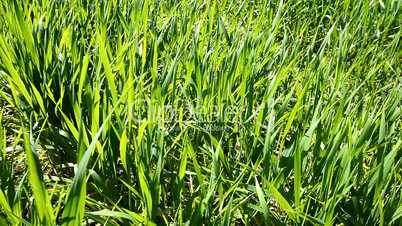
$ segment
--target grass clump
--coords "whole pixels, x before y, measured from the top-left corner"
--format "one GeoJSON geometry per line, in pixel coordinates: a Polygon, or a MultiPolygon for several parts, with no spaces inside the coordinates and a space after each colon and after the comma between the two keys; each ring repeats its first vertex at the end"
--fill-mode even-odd
{"type": "Polygon", "coordinates": [[[400,225],[402,221],[402,151],[401,2],[396,0],[370,1],[308,1],[288,0],[235,1],[219,0],[204,1],[94,0],[33,0],[29,1],[0,1],[0,101],[2,107],[0,125],[0,225],[313,225],[400,225]]]}

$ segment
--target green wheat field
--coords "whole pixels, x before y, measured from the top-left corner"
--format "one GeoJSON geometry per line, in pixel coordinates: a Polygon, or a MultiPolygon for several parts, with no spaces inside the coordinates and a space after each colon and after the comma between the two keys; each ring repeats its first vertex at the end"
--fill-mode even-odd
{"type": "Polygon", "coordinates": [[[243,225],[343,225],[402,225],[402,0],[83,0],[0,0],[0,225],[43,225],[47,226],[110,225],[178,226],[243,225]]]}

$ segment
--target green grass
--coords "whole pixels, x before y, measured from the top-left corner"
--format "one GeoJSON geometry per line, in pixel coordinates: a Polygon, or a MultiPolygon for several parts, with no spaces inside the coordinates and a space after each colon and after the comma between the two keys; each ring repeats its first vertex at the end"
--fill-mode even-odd
{"type": "Polygon", "coordinates": [[[271,0],[240,1],[218,0],[201,1],[143,0],[48,0],[12,1],[0,0],[0,167],[0,225],[329,225],[402,225],[402,219],[402,2],[397,0],[354,1],[294,0],[285,1],[271,0]]]}

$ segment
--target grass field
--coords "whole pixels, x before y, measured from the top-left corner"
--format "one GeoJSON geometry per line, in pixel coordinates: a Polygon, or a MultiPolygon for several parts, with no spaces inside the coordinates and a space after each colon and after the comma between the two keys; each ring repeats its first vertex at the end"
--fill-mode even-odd
{"type": "Polygon", "coordinates": [[[0,225],[249,225],[402,225],[402,0],[255,0],[251,1],[215,0],[193,0],[185,1],[163,0],[24,0],[16,1],[0,0],[0,225]]]}

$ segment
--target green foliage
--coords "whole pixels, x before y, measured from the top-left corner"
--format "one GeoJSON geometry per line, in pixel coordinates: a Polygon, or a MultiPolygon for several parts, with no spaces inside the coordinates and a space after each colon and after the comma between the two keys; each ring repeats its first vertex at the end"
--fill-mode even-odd
{"type": "Polygon", "coordinates": [[[263,0],[259,1],[199,0],[182,1],[160,0],[48,0],[14,1],[0,0],[0,185],[0,225],[210,225],[402,225],[402,95],[401,40],[402,2],[397,0],[359,1],[333,1],[263,0]]]}

